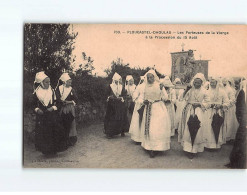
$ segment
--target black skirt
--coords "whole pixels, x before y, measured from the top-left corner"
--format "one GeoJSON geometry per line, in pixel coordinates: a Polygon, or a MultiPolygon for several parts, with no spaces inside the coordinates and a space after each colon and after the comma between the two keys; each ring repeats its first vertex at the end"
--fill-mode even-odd
{"type": "Polygon", "coordinates": [[[104,132],[105,134],[110,136],[117,135],[123,132],[128,132],[129,126],[129,124],[127,116],[127,109],[125,105],[126,104],[120,101],[122,100],[115,99],[111,99],[108,101],[107,108],[104,123],[104,132]]]}
{"type": "Polygon", "coordinates": [[[38,113],[36,118],[35,139],[35,147],[36,149],[44,154],[56,154],[54,153],[65,151],[68,147],[68,133],[66,129],[60,124],[62,124],[57,111],[54,111],[50,112],[46,111],[43,115],[38,115],[38,113]]]}

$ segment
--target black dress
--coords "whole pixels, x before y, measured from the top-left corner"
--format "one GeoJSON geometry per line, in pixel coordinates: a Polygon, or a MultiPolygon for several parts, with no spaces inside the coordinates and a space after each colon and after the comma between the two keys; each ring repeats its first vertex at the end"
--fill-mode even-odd
{"type": "MultiPolygon", "coordinates": [[[[59,88],[56,91],[57,103],[59,106],[59,112],[62,122],[63,125],[66,130],[69,142],[69,145],[74,146],[77,141],[77,135],[75,117],[75,108],[73,104],[65,105],[64,105],[62,100],[61,99],[61,94],[59,88]],[[66,115],[64,111],[64,110],[66,109],[67,110],[66,115]]],[[[76,104],[78,101],[77,95],[74,89],[72,88],[71,92],[69,94],[66,98],[65,101],[74,101],[76,104]]]]}
{"type": "Polygon", "coordinates": [[[228,166],[232,168],[243,169],[247,168],[246,167],[246,122],[247,116],[246,109],[245,94],[243,90],[240,90],[240,91],[237,97],[236,104],[236,113],[237,119],[239,123],[239,127],[236,134],[232,151],[230,155],[230,163],[228,166]]]}
{"type": "MultiPolygon", "coordinates": [[[[105,117],[104,122],[104,133],[108,136],[112,136],[117,135],[121,133],[128,132],[129,126],[129,124],[127,116],[127,108],[125,103],[121,101],[121,99],[116,97],[111,88],[110,86],[109,88],[109,100],[107,103],[107,108],[105,117]]],[[[123,89],[120,97],[124,97],[126,96],[124,88],[123,89]]]]}
{"type": "Polygon", "coordinates": [[[52,98],[52,104],[50,103],[49,102],[48,106],[44,106],[39,100],[35,92],[33,99],[33,109],[38,108],[42,110],[43,114],[41,115],[37,113],[36,114],[35,138],[35,147],[36,149],[44,154],[56,154],[54,153],[65,151],[68,147],[67,140],[66,131],[61,124],[60,118],[58,113],[59,112],[54,110],[50,112],[47,109],[53,106],[56,106],[56,102],[55,93],[52,89],[53,93],[52,98]]]}

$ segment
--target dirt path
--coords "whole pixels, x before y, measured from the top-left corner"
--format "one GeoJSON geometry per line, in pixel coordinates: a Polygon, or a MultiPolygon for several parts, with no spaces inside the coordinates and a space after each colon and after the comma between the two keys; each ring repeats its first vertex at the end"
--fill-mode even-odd
{"type": "Polygon", "coordinates": [[[73,168],[71,167],[80,168],[169,168],[173,169],[194,168],[220,169],[225,168],[224,165],[228,163],[228,160],[232,147],[231,145],[225,145],[218,151],[211,152],[205,151],[199,154],[192,160],[188,159],[183,152],[181,146],[177,141],[176,137],[172,138],[171,143],[171,149],[167,152],[158,154],[155,158],[150,158],[148,154],[140,145],[136,145],[130,138],[128,133],[125,137],[117,136],[113,139],[107,139],[103,133],[103,123],[98,123],[85,128],[79,129],[78,140],[77,144],[66,151],[50,158],[44,157],[41,153],[36,151],[33,145],[25,145],[24,156],[24,163],[25,167],[64,168],[73,168]]]}

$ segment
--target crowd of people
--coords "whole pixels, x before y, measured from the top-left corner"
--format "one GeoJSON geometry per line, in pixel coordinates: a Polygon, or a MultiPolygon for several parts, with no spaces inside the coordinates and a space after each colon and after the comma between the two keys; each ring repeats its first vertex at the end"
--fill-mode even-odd
{"type": "Polygon", "coordinates": [[[154,70],[149,70],[145,75],[140,77],[140,81],[137,87],[134,83],[134,79],[130,74],[126,78],[125,88],[123,87],[122,78],[117,72],[113,76],[108,99],[107,113],[104,121],[105,127],[104,132],[108,138],[112,138],[120,133],[123,137],[125,132],[129,132],[132,140],[149,152],[151,159],[158,153],[156,152],[170,150],[171,137],[178,133],[178,141],[181,145],[185,153],[191,160],[198,153],[206,150],[215,150],[220,149],[223,144],[241,142],[237,154],[245,161],[245,155],[246,103],[246,79],[233,80],[232,78],[211,78],[208,82],[202,73],[197,73],[186,88],[182,87],[181,79],[177,78],[172,83],[169,77],[159,78],[154,70]],[[236,140],[236,134],[242,126],[240,139],[236,140]]]}
{"type": "MultiPolygon", "coordinates": [[[[216,150],[228,142],[234,142],[234,146],[231,154],[230,163],[226,166],[236,168],[242,168],[246,166],[246,154],[245,150],[246,144],[246,79],[233,80],[232,78],[211,78],[208,82],[202,73],[197,73],[185,89],[178,77],[172,83],[169,76],[162,78],[158,77],[155,70],[151,69],[145,75],[140,77],[140,81],[136,87],[132,74],[126,76],[124,85],[121,76],[117,73],[113,74],[112,81],[109,87],[109,92],[104,123],[104,132],[108,139],[112,139],[117,135],[124,137],[126,132],[129,132],[132,140],[149,152],[150,157],[154,158],[157,153],[161,151],[166,151],[170,149],[171,138],[177,134],[179,142],[188,158],[192,159],[197,153],[202,152],[206,149],[211,150],[216,150]]],[[[77,140],[77,135],[75,119],[75,106],[77,102],[76,92],[72,87],[72,81],[68,73],[62,74],[55,89],[52,89],[50,85],[50,78],[43,72],[36,73],[33,107],[36,114],[35,143],[36,149],[46,155],[54,154],[58,152],[65,151],[69,146],[73,146],[77,140]]]]}

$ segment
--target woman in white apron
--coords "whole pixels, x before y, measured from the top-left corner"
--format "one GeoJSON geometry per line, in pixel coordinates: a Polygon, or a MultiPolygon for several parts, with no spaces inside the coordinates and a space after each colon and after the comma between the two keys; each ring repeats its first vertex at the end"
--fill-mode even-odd
{"type": "Polygon", "coordinates": [[[220,148],[222,144],[224,144],[225,137],[225,133],[224,128],[225,128],[224,124],[225,118],[225,113],[229,104],[229,101],[227,96],[224,90],[220,87],[220,83],[219,79],[215,78],[210,79],[210,84],[209,88],[208,93],[210,100],[209,105],[210,103],[210,108],[206,111],[208,115],[209,122],[207,123],[209,127],[205,129],[204,135],[205,143],[205,147],[211,149],[215,149],[220,148]],[[212,122],[217,125],[217,123],[221,123],[218,121],[222,120],[223,118],[222,124],[219,130],[219,134],[217,139],[217,135],[215,139],[215,134],[212,126],[212,122]],[[217,120],[216,118],[216,114],[219,114],[219,118],[222,117],[222,118],[217,120]],[[213,121],[214,117],[215,115],[215,121],[213,121]]]}
{"type": "Polygon", "coordinates": [[[188,153],[187,154],[189,158],[193,158],[194,157],[196,153],[205,151],[204,150],[204,140],[203,133],[207,127],[207,123],[209,122],[207,118],[207,114],[205,112],[209,105],[209,98],[207,94],[206,90],[203,86],[205,79],[204,75],[201,73],[197,73],[193,78],[191,82],[191,84],[192,88],[186,93],[185,97],[186,105],[182,115],[181,124],[179,127],[179,131],[178,139],[182,146],[184,151],[188,153]],[[189,124],[188,121],[191,121],[191,117],[195,117],[196,119],[196,115],[198,119],[196,124],[192,125],[196,128],[191,128],[190,122],[189,124]],[[190,133],[190,129],[198,129],[198,132],[194,134],[190,133]],[[192,135],[196,135],[193,140],[192,135]]]}
{"type": "Polygon", "coordinates": [[[144,80],[145,86],[143,92],[141,95],[142,102],[145,107],[143,114],[141,129],[141,133],[143,138],[141,146],[145,149],[149,151],[151,159],[155,156],[155,151],[165,151],[170,149],[170,140],[171,128],[169,116],[165,105],[162,100],[168,100],[168,96],[164,88],[160,89],[159,79],[154,70],[149,70],[145,75],[145,82],[144,80]]]}

